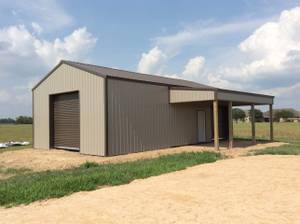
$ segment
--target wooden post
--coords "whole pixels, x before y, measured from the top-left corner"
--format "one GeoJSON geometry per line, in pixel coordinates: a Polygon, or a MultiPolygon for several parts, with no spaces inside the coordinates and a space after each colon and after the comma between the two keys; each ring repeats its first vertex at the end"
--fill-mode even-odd
{"type": "Polygon", "coordinates": [[[218,102],[219,101],[215,100],[213,102],[213,113],[214,129],[214,146],[216,150],[219,150],[219,135],[218,118],[218,102]]]}
{"type": "Polygon", "coordinates": [[[270,141],[273,141],[274,140],[273,133],[273,105],[271,104],[269,104],[269,116],[270,130],[270,141]]]}
{"type": "Polygon", "coordinates": [[[251,107],[251,119],[252,135],[252,143],[254,144],[256,143],[255,128],[255,111],[254,104],[252,104],[251,107]]]}
{"type": "Polygon", "coordinates": [[[232,103],[230,100],[228,103],[228,128],[229,132],[228,143],[228,148],[231,149],[233,148],[233,127],[232,112],[232,103]]]}

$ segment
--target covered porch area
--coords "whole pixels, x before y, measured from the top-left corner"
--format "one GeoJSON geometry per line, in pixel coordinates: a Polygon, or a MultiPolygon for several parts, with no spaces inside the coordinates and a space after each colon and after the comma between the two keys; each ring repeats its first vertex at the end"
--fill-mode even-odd
{"type": "Polygon", "coordinates": [[[220,140],[226,139],[228,143],[227,144],[227,148],[231,149],[234,147],[233,132],[233,128],[232,107],[237,106],[251,106],[250,114],[252,139],[252,144],[256,144],[255,112],[255,105],[269,105],[270,116],[269,123],[270,132],[269,140],[273,142],[273,107],[274,97],[272,96],[245,92],[220,89],[211,90],[175,87],[172,88],[170,88],[170,103],[173,104],[185,103],[198,102],[210,102],[212,109],[212,117],[211,121],[212,125],[212,132],[214,147],[216,150],[220,150],[220,140]]]}

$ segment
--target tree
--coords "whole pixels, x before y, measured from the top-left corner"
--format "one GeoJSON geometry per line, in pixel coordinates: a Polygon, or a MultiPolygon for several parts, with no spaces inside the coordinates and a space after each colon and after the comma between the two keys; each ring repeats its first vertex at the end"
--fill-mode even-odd
{"type": "Polygon", "coordinates": [[[244,110],[237,108],[233,108],[232,111],[233,120],[235,120],[237,122],[239,120],[245,121],[244,120],[246,116],[245,112],[244,111],[244,110]]]}
{"type": "Polygon", "coordinates": [[[20,116],[16,118],[16,124],[32,124],[33,122],[32,117],[26,116],[20,116]]]}
{"type": "Polygon", "coordinates": [[[0,124],[14,124],[15,122],[15,120],[11,118],[3,118],[1,119],[0,120],[0,124]]]}
{"type": "Polygon", "coordinates": [[[281,119],[279,118],[294,118],[295,116],[294,112],[291,112],[293,111],[282,109],[284,110],[279,110],[275,112],[275,120],[278,121],[281,119]]]}
{"type": "MultiPolygon", "coordinates": [[[[254,109],[254,112],[255,122],[259,122],[263,121],[264,117],[263,116],[263,112],[262,111],[258,109],[254,109]]],[[[251,114],[251,109],[249,112],[250,117],[250,121],[252,117],[251,114]]]]}

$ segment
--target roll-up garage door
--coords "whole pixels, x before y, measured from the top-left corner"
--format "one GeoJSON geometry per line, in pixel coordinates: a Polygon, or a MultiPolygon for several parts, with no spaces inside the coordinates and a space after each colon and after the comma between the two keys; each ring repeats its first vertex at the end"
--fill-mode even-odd
{"type": "Polygon", "coordinates": [[[80,145],[80,113],[79,100],[79,96],[78,92],[59,94],[51,96],[52,112],[52,133],[51,131],[52,139],[52,147],[57,148],[61,148],[66,149],[75,150],[79,151],[80,145]]]}

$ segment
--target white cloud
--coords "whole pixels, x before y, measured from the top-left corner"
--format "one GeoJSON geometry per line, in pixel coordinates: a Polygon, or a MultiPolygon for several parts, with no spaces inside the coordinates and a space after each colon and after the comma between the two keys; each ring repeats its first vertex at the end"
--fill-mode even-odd
{"type": "Polygon", "coordinates": [[[164,66],[167,59],[167,57],[158,46],[157,48],[157,46],[153,48],[146,53],[143,53],[138,65],[137,71],[143,73],[160,73],[162,70],[164,66]]]}
{"type": "Polygon", "coordinates": [[[274,95],[275,97],[275,105],[277,105],[277,107],[294,107],[300,109],[299,101],[300,95],[300,82],[287,86],[281,87],[277,87],[261,91],[261,93],[266,94],[274,95]]]}
{"type": "Polygon", "coordinates": [[[188,61],[184,67],[183,72],[180,74],[162,74],[163,76],[171,78],[183,79],[193,81],[199,81],[201,78],[203,74],[204,64],[205,66],[205,58],[202,56],[198,56],[188,60],[188,61]]]}
{"type": "Polygon", "coordinates": [[[182,73],[185,78],[190,79],[199,79],[201,74],[203,71],[204,66],[205,62],[205,58],[202,56],[197,56],[199,57],[191,58],[185,66],[183,73],[182,73]]]}
{"type": "MultiPolygon", "coordinates": [[[[27,28],[23,24],[18,26],[11,26],[0,30],[0,45],[2,42],[2,49],[0,46],[0,54],[10,58],[10,64],[15,64],[20,62],[18,57],[26,58],[33,61],[31,62],[36,64],[36,60],[42,61],[46,65],[50,67],[57,63],[60,59],[80,59],[84,58],[86,54],[96,43],[97,39],[90,34],[85,27],[77,29],[63,39],[57,38],[53,41],[49,41],[42,39],[40,39],[33,34],[29,32],[27,28]]],[[[0,58],[0,65],[5,63],[0,58]]]]}
{"type": "Polygon", "coordinates": [[[0,43],[5,43],[5,44],[4,48],[3,46],[0,52],[4,54],[8,53],[21,56],[28,56],[33,53],[33,46],[36,39],[23,25],[18,25],[20,26],[11,26],[0,30],[0,43]]]}
{"type": "Polygon", "coordinates": [[[177,78],[196,81],[200,79],[202,74],[205,63],[205,59],[203,56],[199,56],[189,59],[189,60],[185,66],[183,71],[182,74],[170,74],[167,72],[165,70],[167,66],[168,61],[172,59],[172,56],[168,55],[164,52],[158,47],[156,46],[150,50],[146,53],[143,53],[141,58],[138,64],[137,72],[151,74],[163,75],[163,76],[171,78],[177,78]]]}
{"type": "Polygon", "coordinates": [[[188,25],[178,32],[174,34],[163,36],[161,36],[154,38],[154,43],[165,51],[169,54],[175,55],[179,53],[183,47],[193,44],[207,44],[207,41],[213,40],[213,38],[226,35],[230,35],[237,32],[243,32],[248,31],[254,28],[263,23],[266,19],[257,19],[259,20],[243,21],[220,24],[218,24],[212,21],[200,22],[188,25]]]}
{"type": "Polygon", "coordinates": [[[240,62],[240,65],[235,67],[226,67],[221,69],[221,73],[223,73],[223,78],[233,81],[254,82],[263,79],[280,79],[283,75],[287,79],[291,79],[291,81],[299,80],[300,64],[299,66],[300,58],[300,7],[296,7],[288,11],[286,10],[282,12],[278,20],[274,22],[269,22],[264,24],[257,29],[246,39],[240,43],[239,48],[242,54],[247,55],[249,62],[240,62]]]}
{"type": "Polygon", "coordinates": [[[51,42],[44,40],[36,40],[34,44],[35,51],[37,55],[43,59],[49,66],[51,66],[56,63],[63,58],[67,59],[71,59],[78,60],[84,56],[96,43],[97,39],[88,32],[85,27],[76,30],[71,34],[67,36],[62,40],[58,38],[51,42]]]}
{"type": "Polygon", "coordinates": [[[24,105],[31,105],[32,96],[31,91],[34,86],[40,81],[41,77],[39,76],[32,76],[34,77],[29,77],[26,82],[19,84],[21,85],[14,86],[11,88],[10,89],[12,98],[15,104],[16,103],[24,105]]]}
{"type": "Polygon", "coordinates": [[[32,22],[31,25],[34,32],[34,33],[38,34],[42,34],[41,33],[43,30],[41,26],[37,23],[36,22],[32,22]]]}
{"type": "MultiPolygon", "coordinates": [[[[57,0],[29,0],[25,1],[13,0],[0,0],[0,12],[3,14],[10,11],[15,18],[16,22],[20,23],[20,22],[24,24],[27,21],[38,21],[41,27],[47,27],[47,32],[54,30],[59,29],[72,24],[73,20],[72,16],[70,16],[57,0]]],[[[25,25],[31,25],[30,23],[25,25]]]]}
{"type": "MultiPolygon", "coordinates": [[[[168,62],[179,54],[183,48],[189,45],[196,45],[200,44],[205,45],[209,41],[213,41],[213,38],[220,37],[220,36],[229,35],[236,32],[243,32],[248,31],[256,27],[260,24],[262,24],[265,19],[256,19],[258,20],[232,22],[230,23],[218,24],[211,20],[202,22],[198,22],[190,24],[185,25],[182,30],[174,34],[156,37],[152,39],[155,47],[151,49],[147,53],[143,53],[138,65],[137,71],[145,73],[166,73],[164,70],[168,62]]],[[[191,66],[199,66],[201,64],[200,59],[197,59],[197,62],[194,62],[188,66],[187,70],[185,69],[183,78],[191,79],[195,79],[199,75],[197,71],[191,71],[191,66]],[[194,72],[193,77],[187,73],[194,72]],[[195,65],[194,63],[199,63],[199,65],[195,65]]],[[[196,67],[193,68],[197,70],[196,67]]]]}
{"type": "Polygon", "coordinates": [[[8,102],[10,101],[11,97],[10,93],[8,91],[4,90],[0,90],[0,101],[1,103],[8,102]]]}
{"type": "Polygon", "coordinates": [[[230,36],[242,33],[254,29],[252,33],[233,48],[229,48],[229,52],[222,49],[223,56],[217,61],[215,57],[211,58],[202,59],[198,57],[190,59],[184,68],[182,74],[165,75],[169,77],[177,77],[197,81],[222,88],[230,88],[255,92],[262,92],[262,90],[269,90],[268,94],[276,95],[276,101],[277,107],[281,105],[300,108],[299,99],[300,96],[295,97],[298,93],[300,78],[300,6],[292,9],[283,11],[278,17],[273,17],[267,21],[265,19],[246,22],[244,21],[233,23],[228,23],[217,25],[214,22],[205,24],[187,26],[182,30],[173,35],[158,37],[154,39],[156,53],[156,57],[150,57],[155,51],[153,49],[146,54],[144,54],[142,59],[147,59],[148,63],[154,67],[158,65],[159,70],[167,74],[165,70],[167,63],[182,51],[186,46],[203,44],[204,45],[226,35],[230,36]],[[163,59],[158,61],[159,55],[164,55],[163,59]],[[207,60],[209,65],[205,65],[207,60]]]}
{"type": "MultiPolygon", "coordinates": [[[[300,82],[299,82],[290,86],[280,87],[273,88],[261,91],[262,93],[269,94],[276,96],[280,96],[285,97],[295,96],[295,94],[298,94],[300,97],[300,82]]],[[[296,98],[299,99],[299,97],[296,98]]]]}
{"type": "Polygon", "coordinates": [[[86,60],[86,56],[95,45],[97,40],[85,27],[76,29],[70,34],[62,38],[57,38],[53,40],[46,40],[35,34],[35,31],[31,31],[24,25],[18,25],[14,26],[11,26],[0,29],[0,75],[1,79],[0,86],[1,91],[0,100],[2,102],[9,97],[10,100],[5,100],[6,110],[0,111],[0,113],[8,113],[6,116],[10,114],[9,109],[6,108],[15,108],[20,104],[23,112],[15,111],[10,113],[28,113],[31,102],[31,88],[47,71],[62,59],[77,60],[86,60]]]}
{"type": "Polygon", "coordinates": [[[233,88],[232,83],[231,83],[228,81],[222,78],[221,75],[220,75],[216,73],[210,73],[208,74],[207,75],[207,79],[209,84],[219,88],[233,88]]]}
{"type": "MultiPolygon", "coordinates": [[[[150,50],[146,53],[143,53],[138,65],[137,71],[145,73],[168,74],[165,70],[167,63],[179,54],[185,46],[196,44],[205,44],[205,41],[212,41],[213,38],[231,34],[235,32],[243,32],[252,29],[262,23],[266,19],[256,19],[258,20],[247,21],[243,21],[220,24],[215,23],[214,21],[198,22],[184,26],[184,28],[175,34],[157,37],[153,39],[155,47],[150,50]]],[[[206,59],[199,57],[200,58],[190,59],[190,60],[185,67],[183,73],[180,75],[176,75],[176,77],[197,81],[199,81],[200,75],[203,71],[203,67],[206,59]]]]}
{"type": "Polygon", "coordinates": [[[290,62],[300,55],[300,6],[289,11],[283,11],[280,17],[277,22],[270,22],[265,24],[256,30],[253,34],[240,44],[240,48],[242,52],[249,54],[256,59],[251,63],[245,71],[251,74],[264,73],[274,72],[287,69],[291,66],[290,62]]]}

